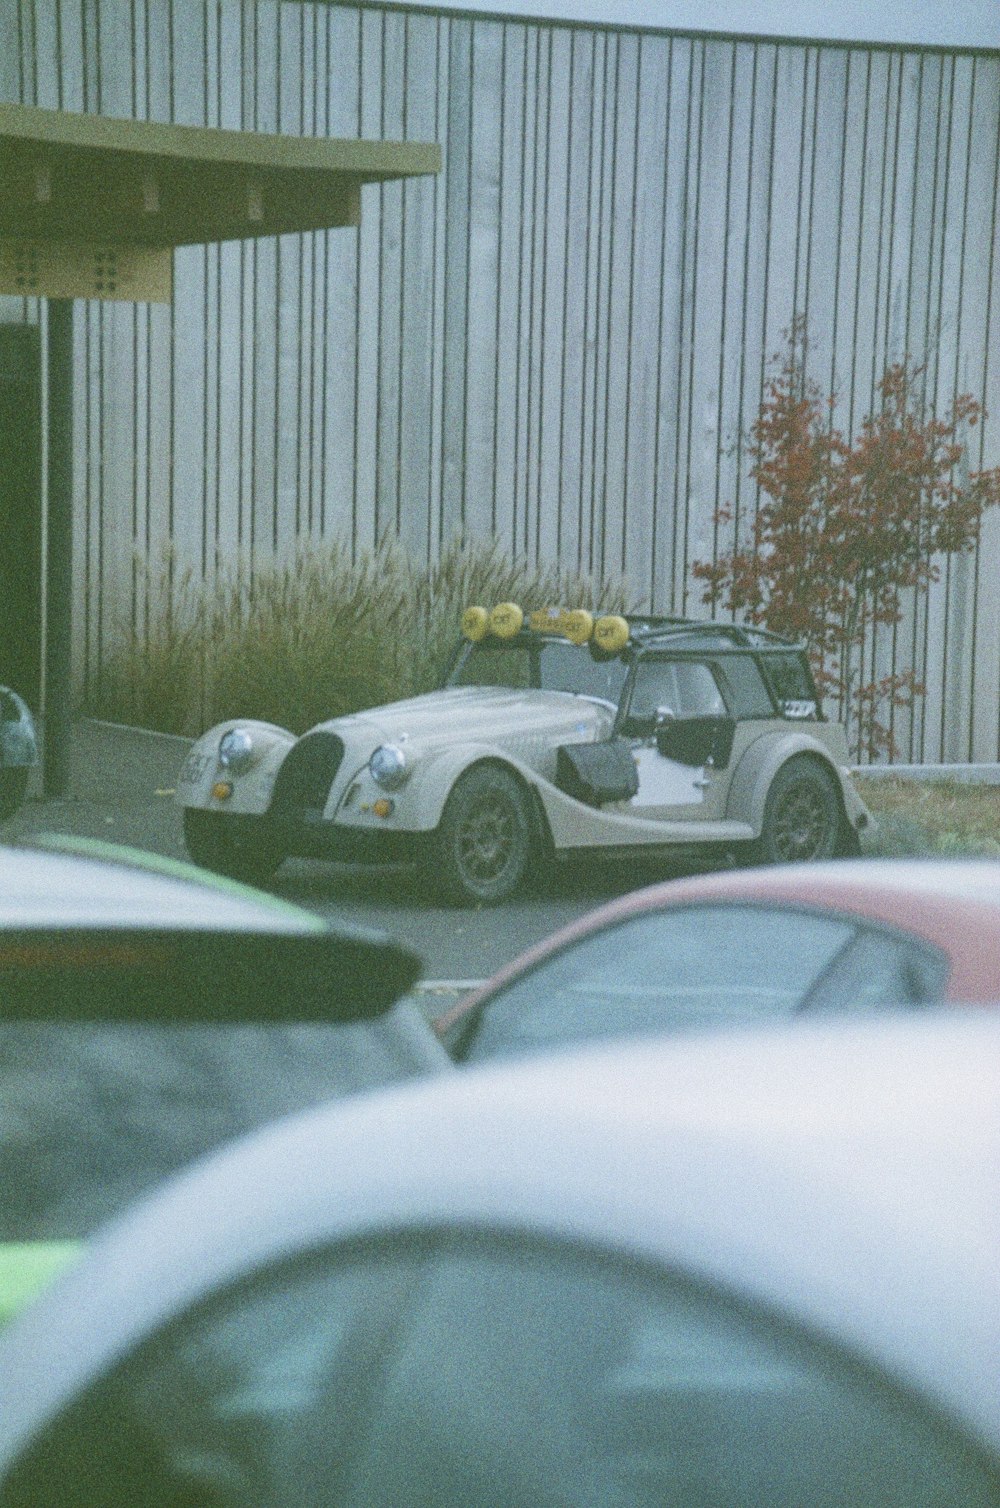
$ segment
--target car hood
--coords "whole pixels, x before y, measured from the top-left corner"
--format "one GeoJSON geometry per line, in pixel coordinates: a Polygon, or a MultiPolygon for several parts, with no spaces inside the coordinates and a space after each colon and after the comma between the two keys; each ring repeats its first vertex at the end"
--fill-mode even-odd
{"type": "Polygon", "coordinates": [[[353,744],[370,739],[373,747],[380,743],[404,740],[430,745],[483,741],[494,745],[523,740],[526,735],[545,736],[554,741],[584,742],[608,735],[615,717],[613,709],[573,693],[537,690],[518,691],[499,688],[453,687],[335,719],[321,725],[353,744]]]}

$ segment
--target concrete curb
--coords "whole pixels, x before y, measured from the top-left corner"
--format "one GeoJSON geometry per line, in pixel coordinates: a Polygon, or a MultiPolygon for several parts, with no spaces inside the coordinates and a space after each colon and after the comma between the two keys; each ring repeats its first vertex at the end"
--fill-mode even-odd
{"type": "Polygon", "coordinates": [[[958,763],[938,764],[899,764],[856,766],[851,773],[864,778],[897,778],[930,781],[944,781],[969,784],[1000,785],[1000,764],[993,763],[962,764],[958,763]]]}

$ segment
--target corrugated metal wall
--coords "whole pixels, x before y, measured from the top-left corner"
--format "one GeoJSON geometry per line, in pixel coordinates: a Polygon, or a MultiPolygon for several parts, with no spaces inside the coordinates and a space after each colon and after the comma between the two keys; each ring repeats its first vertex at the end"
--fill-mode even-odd
{"type": "MultiPolygon", "coordinates": [[[[170,548],[201,580],[241,555],[286,556],[299,540],[347,534],[362,547],[390,528],[428,559],[452,533],[495,534],[515,549],[595,570],[622,570],[655,609],[702,611],[687,566],[712,552],[715,506],[754,507],[741,436],[759,404],[766,363],[796,311],[809,317],[813,374],[840,393],[839,423],[848,431],[862,419],[884,364],[908,350],[929,360],[929,393],[940,409],[968,389],[997,412],[972,437],[972,466],[1000,462],[1000,258],[997,254],[1000,57],[631,33],[280,0],[0,0],[0,97],[74,110],[279,132],[440,140],[446,160],[441,178],[364,190],[362,229],[179,252],[174,307],[94,305],[77,309],[77,463],[80,674],[91,680],[123,624],[143,630],[149,611],[135,559],[170,548]]],[[[1000,749],[999,518],[988,519],[978,557],[957,562],[872,653],[877,668],[917,666],[931,690],[918,720],[895,728],[905,757],[995,759],[1000,749]]],[[[0,318],[37,318],[32,301],[6,300],[0,318]]]]}

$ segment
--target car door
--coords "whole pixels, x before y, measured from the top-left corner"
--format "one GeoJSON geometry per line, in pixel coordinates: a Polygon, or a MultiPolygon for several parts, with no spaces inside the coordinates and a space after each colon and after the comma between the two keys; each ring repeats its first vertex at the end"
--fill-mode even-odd
{"type": "Polygon", "coordinates": [[[649,655],[638,662],[630,691],[628,709],[620,729],[631,741],[640,786],[629,807],[635,816],[709,820],[722,820],[726,783],[713,777],[719,760],[706,751],[711,741],[700,736],[712,723],[696,726],[695,720],[717,720],[720,728],[731,716],[713,666],[707,661],[687,656],[649,655]],[[675,757],[666,749],[672,737],[683,757],[675,757]],[[687,729],[696,731],[693,740],[683,737],[687,729]]]}

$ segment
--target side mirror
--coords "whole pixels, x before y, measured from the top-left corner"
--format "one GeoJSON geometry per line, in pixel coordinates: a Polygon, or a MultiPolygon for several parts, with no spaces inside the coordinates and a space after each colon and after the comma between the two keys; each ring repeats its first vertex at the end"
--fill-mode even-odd
{"type": "Polygon", "coordinates": [[[660,754],[688,766],[701,767],[711,763],[715,768],[724,769],[730,760],[736,724],[733,718],[712,715],[661,721],[658,712],[655,731],[656,745],[660,754]]]}

